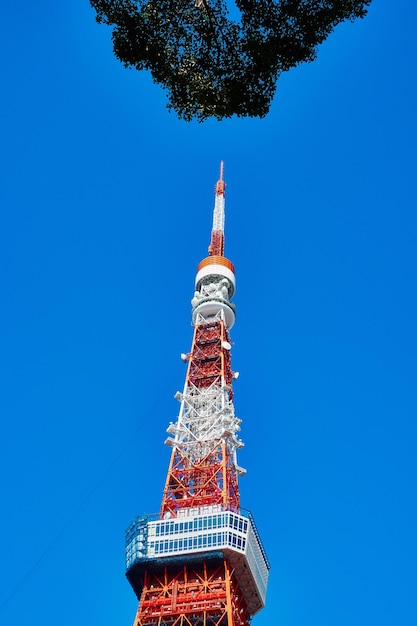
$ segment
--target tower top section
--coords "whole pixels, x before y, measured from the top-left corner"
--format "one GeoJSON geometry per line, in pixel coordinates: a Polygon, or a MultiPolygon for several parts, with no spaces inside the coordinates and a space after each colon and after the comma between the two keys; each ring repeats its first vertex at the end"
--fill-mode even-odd
{"type": "Polygon", "coordinates": [[[225,183],[223,179],[224,163],[222,160],[220,166],[220,176],[215,188],[215,204],[213,214],[213,223],[211,237],[211,241],[208,250],[210,256],[224,256],[224,234],[225,212],[225,183]]]}
{"type": "Polygon", "coordinates": [[[206,321],[212,319],[222,311],[224,315],[227,328],[231,328],[235,320],[235,313],[234,306],[230,301],[235,291],[235,276],[233,263],[224,256],[225,194],[225,183],[223,179],[224,164],[221,160],[220,169],[220,176],[215,187],[215,201],[213,213],[213,221],[210,244],[208,249],[209,255],[199,263],[195,283],[195,293],[192,302],[192,318],[194,324],[198,322],[200,315],[206,321]]]}

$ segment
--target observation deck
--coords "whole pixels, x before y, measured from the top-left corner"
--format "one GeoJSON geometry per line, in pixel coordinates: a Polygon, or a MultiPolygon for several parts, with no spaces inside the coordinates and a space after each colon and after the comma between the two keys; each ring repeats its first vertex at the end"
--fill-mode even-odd
{"type": "Polygon", "coordinates": [[[177,569],[179,563],[190,565],[208,561],[226,561],[231,565],[241,588],[245,590],[245,598],[250,616],[256,614],[265,604],[266,591],[270,566],[252,516],[249,512],[241,509],[239,513],[223,509],[220,505],[195,508],[185,508],[178,511],[178,517],[159,520],[149,515],[136,518],[126,532],[126,575],[139,600],[143,585],[143,575],[145,571],[157,572],[170,567],[177,569]]]}

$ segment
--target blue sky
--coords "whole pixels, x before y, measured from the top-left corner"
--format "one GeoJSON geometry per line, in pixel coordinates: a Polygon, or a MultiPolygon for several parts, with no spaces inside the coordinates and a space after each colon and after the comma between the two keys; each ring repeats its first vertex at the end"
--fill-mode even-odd
{"type": "Polygon", "coordinates": [[[0,505],[0,622],[10,626],[131,625],[137,602],[124,576],[124,530],[138,513],[158,511],[169,458],[164,431],[179,409],[172,395],[183,386],[185,368],[178,355],[189,350],[191,339],[190,308],[196,265],[206,255],[220,159],[225,159],[226,199],[226,252],[237,270],[237,320],[232,332],[234,369],[242,373],[235,385],[235,404],[245,444],[238,461],[249,471],[240,482],[242,505],[252,510],[272,564],[266,609],[253,619],[255,625],[311,626],[416,625],[416,347],[416,244],[417,42],[415,35],[417,9],[413,0],[375,0],[366,19],[340,26],[320,49],[317,61],[283,74],[269,115],[264,119],[237,119],[186,124],[167,112],[165,94],[147,75],[126,70],[113,58],[108,28],[96,24],[89,3],[45,0],[37,3],[9,3],[3,7],[0,187],[0,274],[2,293],[0,316],[0,505]]]}

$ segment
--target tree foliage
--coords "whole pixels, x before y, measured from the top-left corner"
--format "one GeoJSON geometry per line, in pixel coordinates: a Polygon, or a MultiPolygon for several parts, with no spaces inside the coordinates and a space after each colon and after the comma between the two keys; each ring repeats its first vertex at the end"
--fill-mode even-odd
{"type": "Polygon", "coordinates": [[[226,0],[89,0],[97,15],[97,21],[113,27],[112,36],[115,56],[127,67],[150,70],[155,82],[161,84],[168,92],[169,108],[174,109],[179,117],[188,121],[195,119],[202,121],[210,117],[220,119],[234,115],[264,117],[267,113],[274,95],[279,75],[302,62],[314,61],[318,47],[340,22],[365,16],[370,0],[234,0],[241,20],[230,19],[226,0]]]}

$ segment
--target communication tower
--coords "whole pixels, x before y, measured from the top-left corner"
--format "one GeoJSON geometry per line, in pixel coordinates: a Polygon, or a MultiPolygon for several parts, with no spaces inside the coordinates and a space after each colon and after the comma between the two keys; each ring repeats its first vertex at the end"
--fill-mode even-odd
{"type": "Polygon", "coordinates": [[[269,571],[269,564],[251,513],[240,506],[238,479],[246,471],[237,464],[237,450],[244,445],[239,435],[241,421],[234,413],[232,382],[239,375],[231,369],[231,345],[229,332],[235,321],[235,308],[231,300],[235,290],[235,274],[233,265],[224,255],[224,219],[225,187],[222,162],[215,190],[215,202],[209,255],[198,264],[192,303],[192,319],[194,330],[191,351],[181,356],[188,366],[183,391],[174,394],[180,405],[177,421],[169,424],[165,443],[172,448],[171,456],[159,514],[142,516],[134,520],[126,533],[126,575],[139,601],[134,626],[247,626],[264,605],[269,571]]]}

